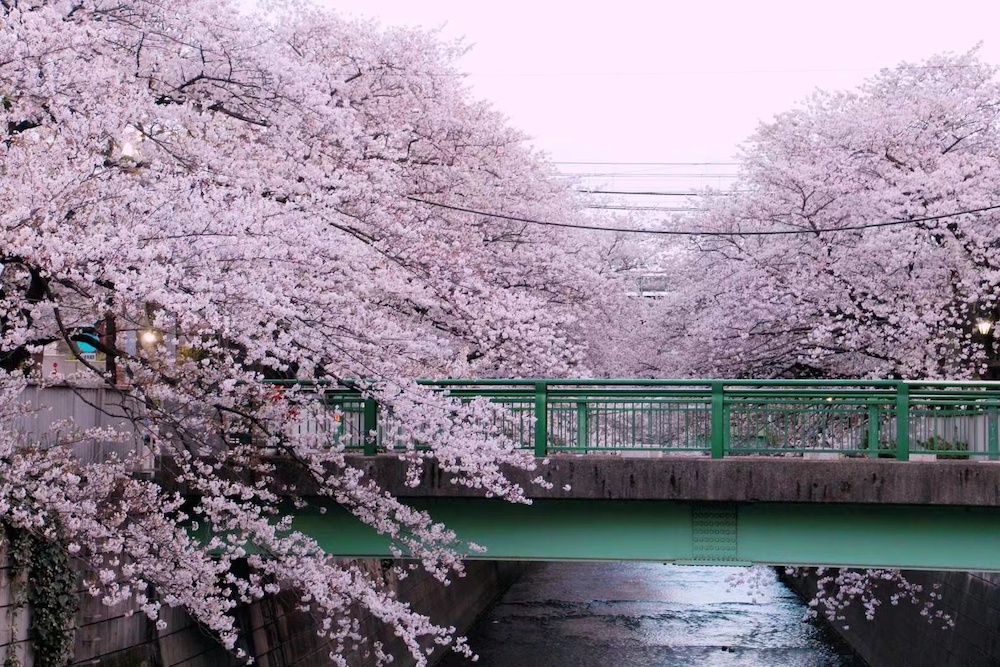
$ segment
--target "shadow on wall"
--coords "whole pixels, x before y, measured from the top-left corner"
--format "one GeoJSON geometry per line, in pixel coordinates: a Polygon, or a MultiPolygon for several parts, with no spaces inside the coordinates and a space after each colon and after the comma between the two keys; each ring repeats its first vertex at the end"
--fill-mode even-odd
{"type": "MultiPolygon", "coordinates": [[[[955,624],[953,628],[944,628],[940,622],[929,623],[919,608],[904,600],[893,606],[885,599],[878,607],[873,620],[866,620],[861,604],[851,604],[844,613],[845,621],[830,626],[872,667],[983,667],[1000,665],[1000,634],[997,623],[1000,618],[1000,573],[904,571],[904,575],[910,582],[921,586],[924,598],[932,592],[941,596],[935,603],[935,611],[939,609],[952,618],[955,624]]],[[[787,584],[805,600],[812,600],[817,588],[817,577],[814,570],[805,570],[799,575],[782,575],[787,584]]]]}
{"type": "MultiPolygon", "coordinates": [[[[112,667],[233,667],[244,664],[234,658],[183,610],[170,608],[162,614],[167,626],[161,631],[142,613],[123,605],[108,609],[81,589],[79,596],[80,606],[76,621],[74,650],[70,665],[98,663],[112,667]]],[[[509,561],[474,561],[466,564],[466,576],[445,587],[421,571],[399,580],[391,569],[392,561],[366,560],[354,561],[372,576],[381,578],[402,599],[443,626],[453,625],[463,632],[520,576],[528,564],[509,561]]],[[[300,611],[298,597],[286,593],[268,597],[237,612],[237,618],[241,631],[241,648],[254,657],[254,664],[263,667],[328,667],[330,647],[317,633],[318,626],[310,614],[300,611]]],[[[17,659],[22,667],[35,667],[30,637],[30,612],[13,600],[8,557],[4,550],[0,554],[0,620],[0,664],[9,657],[17,659]]],[[[392,632],[369,617],[361,619],[361,635],[384,643],[387,652],[395,657],[393,665],[407,667],[414,663],[392,632]]],[[[374,659],[360,650],[346,655],[350,667],[374,666],[374,659]]],[[[445,651],[439,646],[431,664],[445,651]]],[[[78,579],[82,583],[87,573],[80,569],[78,579]]]]}

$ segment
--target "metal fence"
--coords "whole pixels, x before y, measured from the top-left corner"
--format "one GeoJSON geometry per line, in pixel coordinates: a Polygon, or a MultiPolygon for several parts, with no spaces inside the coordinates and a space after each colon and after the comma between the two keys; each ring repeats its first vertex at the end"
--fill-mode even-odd
{"type": "Polygon", "coordinates": [[[121,459],[136,454],[140,455],[139,464],[140,471],[152,471],[153,459],[147,437],[135,430],[135,422],[143,413],[141,406],[117,392],[100,387],[41,386],[28,386],[22,393],[20,400],[27,408],[10,426],[20,434],[20,439],[27,444],[42,447],[67,446],[72,448],[74,456],[85,462],[104,462],[114,455],[121,459]],[[112,429],[122,435],[114,438],[94,438],[81,435],[87,430],[95,428],[112,429]]]}
{"type": "MultiPolygon", "coordinates": [[[[657,456],[677,453],[700,454],[717,458],[744,455],[908,458],[958,458],[1000,460],[997,417],[1000,404],[1000,382],[926,382],[837,380],[441,380],[420,382],[463,401],[483,397],[503,407],[498,426],[503,433],[541,457],[554,453],[616,453],[627,456],[657,456]]],[[[389,443],[391,414],[354,389],[339,387],[334,391],[324,390],[324,401],[337,410],[336,425],[302,424],[304,430],[320,428],[334,433],[347,448],[373,454],[389,443]]]]}
{"type": "MultiPolygon", "coordinates": [[[[842,380],[441,380],[420,383],[464,402],[483,397],[503,408],[492,426],[541,457],[554,453],[616,453],[626,456],[657,456],[681,453],[718,458],[743,455],[909,458],[939,458],[1000,460],[998,429],[1000,382],[921,382],[842,380]]],[[[58,424],[72,419],[72,428],[113,427],[131,435],[119,440],[82,439],[73,445],[75,454],[87,461],[101,461],[112,455],[124,456],[143,449],[143,436],[135,430],[133,418],[141,413],[137,405],[126,405],[120,395],[101,388],[29,387],[22,398],[33,409],[15,425],[28,441],[49,445],[67,434],[58,424]]],[[[354,387],[326,386],[314,394],[326,408],[318,413],[306,411],[289,426],[301,434],[369,454],[401,444],[390,412],[354,387]]]]}

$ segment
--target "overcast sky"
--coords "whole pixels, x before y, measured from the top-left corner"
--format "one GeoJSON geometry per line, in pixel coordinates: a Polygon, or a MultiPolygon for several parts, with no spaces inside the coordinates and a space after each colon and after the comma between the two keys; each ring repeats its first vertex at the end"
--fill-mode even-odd
{"type": "Polygon", "coordinates": [[[736,148],[760,122],[793,105],[815,89],[851,88],[880,68],[946,51],[965,52],[982,40],[981,55],[989,62],[1000,63],[1000,2],[994,0],[810,2],[801,0],[726,0],[685,2],[621,0],[596,4],[514,0],[488,4],[467,0],[318,0],[345,14],[375,18],[384,24],[442,27],[446,37],[463,37],[474,47],[461,63],[477,96],[488,99],[555,161],[672,162],[714,162],[731,160],[736,148]]]}

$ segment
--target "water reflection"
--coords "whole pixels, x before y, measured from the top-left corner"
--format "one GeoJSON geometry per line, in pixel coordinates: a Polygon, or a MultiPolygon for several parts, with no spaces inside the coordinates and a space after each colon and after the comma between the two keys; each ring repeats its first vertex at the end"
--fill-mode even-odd
{"type": "MultiPolygon", "coordinates": [[[[567,665],[577,667],[716,667],[863,667],[865,663],[837,644],[823,628],[801,622],[804,610],[801,601],[775,578],[752,602],[743,590],[729,591],[725,579],[731,568],[670,566],[656,563],[548,563],[537,566],[516,583],[468,634],[473,647],[481,655],[478,664],[487,667],[547,667],[567,665]]],[[[442,665],[452,667],[474,664],[451,656],[442,665]]]]}

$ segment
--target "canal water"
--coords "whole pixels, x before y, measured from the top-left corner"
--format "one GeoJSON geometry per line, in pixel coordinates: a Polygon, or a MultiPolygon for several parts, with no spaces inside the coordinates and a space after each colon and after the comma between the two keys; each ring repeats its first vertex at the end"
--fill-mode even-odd
{"type": "Polygon", "coordinates": [[[866,664],[822,626],[802,622],[805,606],[777,577],[763,584],[751,600],[746,589],[730,589],[727,579],[733,568],[672,566],[656,563],[563,563],[540,563],[512,586],[467,634],[480,659],[476,663],[451,655],[441,663],[442,667],[656,667],[862,667],[866,664]]]}

